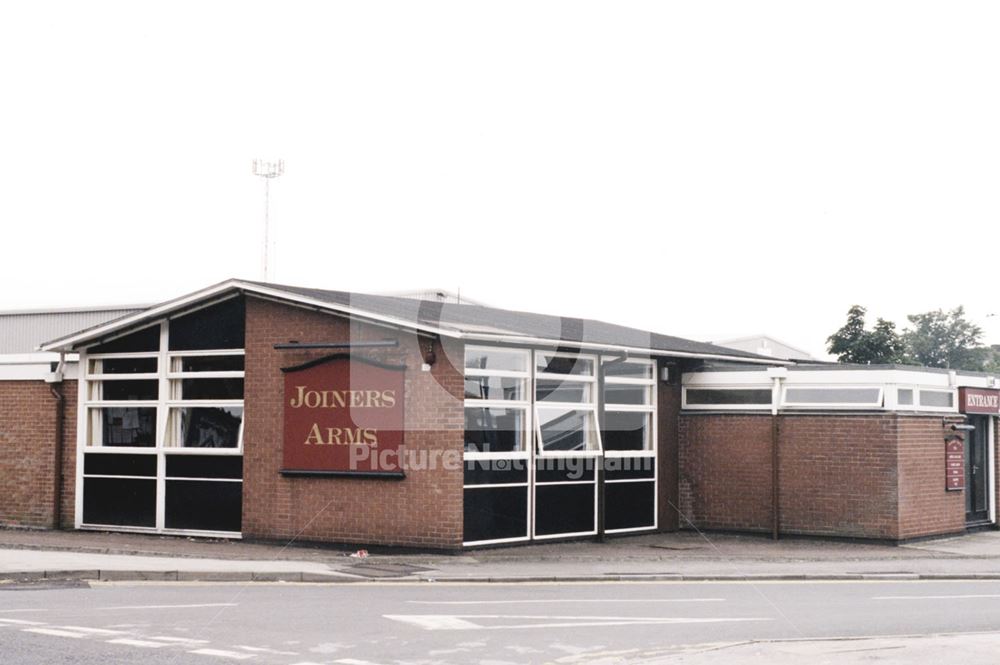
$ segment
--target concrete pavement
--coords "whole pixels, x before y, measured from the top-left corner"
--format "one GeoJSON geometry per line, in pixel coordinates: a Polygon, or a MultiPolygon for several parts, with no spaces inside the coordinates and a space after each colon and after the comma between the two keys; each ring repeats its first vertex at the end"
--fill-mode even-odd
{"type": "Polygon", "coordinates": [[[400,580],[502,582],[562,580],[847,579],[1000,579],[1000,530],[904,545],[791,538],[775,541],[759,536],[685,532],[627,537],[607,541],[542,544],[450,554],[377,551],[365,559],[352,558],[347,548],[184,538],[96,532],[5,530],[0,530],[0,580],[66,579],[103,580],[149,579],[156,580],[356,582],[370,580],[400,580]]]}

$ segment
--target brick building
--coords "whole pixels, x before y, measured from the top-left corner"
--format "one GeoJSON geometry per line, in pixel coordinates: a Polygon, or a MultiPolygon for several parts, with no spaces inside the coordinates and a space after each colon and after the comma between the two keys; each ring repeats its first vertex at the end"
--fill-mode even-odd
{"type": "Polygon", "coordinates": [[[997,382],[991,377],[925,369],[796,365],[726,348],[603,323],[432,300],[355,294],[231,280],[156,306],[83,313],[26,321],[24,312],[0,317],[0,331],[7,339],[33,337],[38,349],[0,348],[0,525],[445,548],[700,528],[903,540],[995,523],[997,382]]]}

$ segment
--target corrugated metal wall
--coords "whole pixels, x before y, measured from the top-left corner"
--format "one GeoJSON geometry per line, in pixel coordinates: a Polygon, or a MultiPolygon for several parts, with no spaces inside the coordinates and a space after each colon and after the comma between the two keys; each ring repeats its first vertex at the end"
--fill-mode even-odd
{"type": "Polygon", "coordinates": [[[54,312],[0,313],[0,354],[17,354],[34,352],[39,344],[140,311],[140,309],[124,309],[109,309],[54,312]]]}

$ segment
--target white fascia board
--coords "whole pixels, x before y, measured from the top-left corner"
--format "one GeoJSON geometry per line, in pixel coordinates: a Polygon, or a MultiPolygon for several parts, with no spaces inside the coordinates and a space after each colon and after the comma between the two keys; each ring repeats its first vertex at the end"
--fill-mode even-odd
{"type": "MultiPolygon", "coordinates": [[[[867,385],[885,386],[894,384],[920,386],[932,388],[950,388],[949,375],[943,372],[902,369],[887,369],[875,370],[857,369],[801,371],[797,371],[792,367],[783,381],[786,385],[810,386],[867,385]]],[[[685,373],[682,379],[682,385],[699,386],[769,385],[772,381],[765,371],[721,371],[685,373]]],[[[978,386],[987,387],[986,377],[959,376],[958,385],[978,386]]]]}
{"type": "Polygon", "coordinates": [[[147,321],[161,319],[175,311],[202,300],[208,299],[234,289],[309,306],[322,310],[333,311],[381,322],[403,328],[424,330],[447,337],[460,337],[455,332],[375,314],[348,306],[344,306],[273,288],[264,287],[237,280],[228,280],[211,287],[168,301],[137,314],[89,329],[76,334],[50,341],[41,345],[38,350],[45,351],[68,350],[84,342],[99,338],[125,328],[147,321]]]}
{"type": "MultiPolygon", "coordinates": [[[[44,381],[53,377],[52,364],[59,361],[59,354],[9,354],[0,356],[0,381],[44,381]]],[[[72,353],[72,357],[68,356],[63,369],[63,378],[73,380],[79,377],[79,367],[76,355],[72,353]]]]}
{"type": "Polygon", "coordinates": [[[774,365],[792,365],[791,361],[715,354],[661,350],[637,347],[563,340],[558,340],[510,335],[492,335],[463,333],[457,336],[465,340],[487,343],[497,343],[526,346],[572,347],[596,351],[625,353],[640,356],[674,357],[722,360],[744,363],[774,365]]]}

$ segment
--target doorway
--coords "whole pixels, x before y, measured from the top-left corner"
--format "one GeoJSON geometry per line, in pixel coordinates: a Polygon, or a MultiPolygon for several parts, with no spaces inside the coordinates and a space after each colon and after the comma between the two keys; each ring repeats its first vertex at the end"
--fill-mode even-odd
{"type": "Polygon", "coordinates": [[[989,523],[990,519],[989,500],[989,489],[991,482],[991,475],[989,467],[989,451],[990,417],[981,415],[968,415],[968,423],[975,428],[967,433],[965,439],[966,521],[967,526],[977,526],[989,523]]]}

